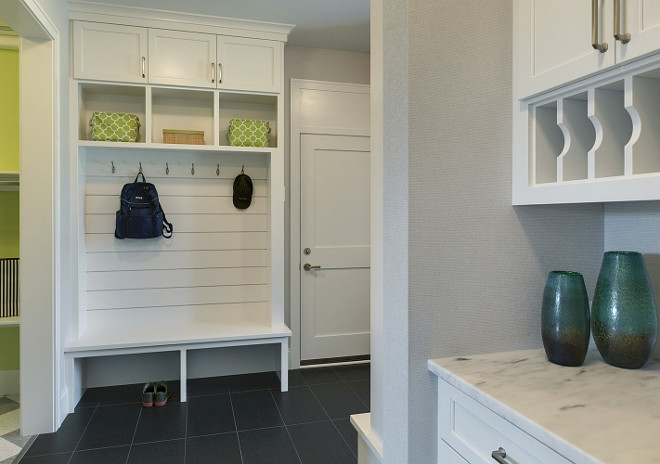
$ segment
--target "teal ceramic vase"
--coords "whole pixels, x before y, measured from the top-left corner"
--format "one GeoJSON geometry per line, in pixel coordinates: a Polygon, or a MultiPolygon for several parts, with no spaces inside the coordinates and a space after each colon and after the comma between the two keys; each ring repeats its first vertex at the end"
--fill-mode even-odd
{"type": "Polygon", "coordinates": [[[545,351],[549,361],[559,365],[568,366],[581,366],[585,359],[589,343],[590,325],[589,304],[587,292],[582,274],[570,271],[551,271],[548,276],[544,290],[542,305],[542,338],[545,351]]]}
{"type": "Polygon", "coordinates": [[[619,251],[611,251],[604,254],[603,260],[594,295],[592,311],[592,326],[593,336],[600,354],[606,362],[614,366],[632,369],[640,368],[648,361],[654,349],[657,339],[658,321],[653,294],[643,257],[639,252],[619,251]]]}

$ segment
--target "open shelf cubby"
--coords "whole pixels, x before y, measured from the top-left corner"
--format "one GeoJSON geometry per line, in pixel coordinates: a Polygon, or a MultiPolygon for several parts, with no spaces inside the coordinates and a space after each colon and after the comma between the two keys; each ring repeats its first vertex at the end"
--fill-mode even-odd
{"type": "Polygon", "coordinates": [[[79,95],[79,101],[78,141],[92,140],[91,127],[90,123],[93,113],[98,111],[136,114],[141,124],[137,142],[143,144],[146,140],[146,131],[145,126],[147,118],[146,105],[146,90],[144,86],[84,83],[79,85],[78,89],[79,95]]]}
{"type": "MultiPolygon", "coordinates": [[[[102,84],[81,81],[78,85],[78,139],[81,144],[90,146],[112,144],[130,147],[133,142],[107,142],[93,141],[90,124],[92,113],[98,111],[137,114],[141,125],[137,143],[152,146],[164,145],[163,130],[168,129],[204,132],[204,147],[232,151],[236,150],[261,152],[278,146],[279,95],[257,94],[190,88],[179,88],[158,86],[102,84]],[[228,139],[229,123],[232,118],[264,120],[269,122],[270,132],[268,139],[268,147],[231,147],[228,139]]],[[[181,150],[194,149],[200,145],[165,144],[166,146],[181,150]]]]}
{"type": "Polygon", "coordinates": [[[219,97],[218,113],[219,119],[219,145],[229,145],[228,137],[229,121],[234,118],[264,120],[268,121],[271,131],[269,135],[268,142],[269,147],[278,147],[278,135],[277,118],[278,114],[277,101],[277,97],[270,95],[238,94],[234,93],[220,92],[219,97]]]}
{"type": "Polygon", "coordinates": [[[617,81],[590,90],[590,95],[593,100],[593,115],[595,119],[600,140],[594,152],[593,167],[593,174],[590,178],[599,178],[625,175],[625,148],[631,138],[632,126],[630,117],[625,107],[625,98],[624,81],[617,81]]]}
{"type": "Polygon", "coordinates": [[[632,77],[632,102],[634,110],[633,114],[638,118],[640,128],[631,153],[632,174],[643,174],[660,172],[660,68],[632,77]]]}
{"type": "MultiPolygon", "coordinates": [[[[566,95],[532,106],[530,110],[532,121],[530,128],[531,152],[533,156],[533,169],[536,184],[560,183],[626,175],[626,152],[629,148],[633,130],[633,123],[629,111],[625,104],[625,81],[619,80],[573,94],[566,95]]],[[[634,172],[660,172],[660,156],[652,171],[647,167],[651,165],[648,155],[639,155],[646,170],[640,167],[634,172]]],[[[652,102],[644,101],[645,113],[656,111],[652,102]]],[[[655,143],[652,138],[654,134],[647,136],[650,140],[649,144],[655,143]]],[[[648,86],[649,79],[645,79],[644,85],[648,86]]]]}
{"type": "Polygon", "coordinates": [[[213,107],[214,95],[211,91],[165,88],[152,87],[151,91],[152,107],[151,142],[156,143],[163,143],[163,129],[204,131],[204,145],[214,145],[214,116],[213,107]]]}

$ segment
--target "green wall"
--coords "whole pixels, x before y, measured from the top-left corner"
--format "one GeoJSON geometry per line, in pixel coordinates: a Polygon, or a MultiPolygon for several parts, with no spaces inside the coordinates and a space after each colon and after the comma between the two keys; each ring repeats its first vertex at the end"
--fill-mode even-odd
{"type": "Polygon", "coordinates": [[[19,257],[19,199],[18,192],[0,192],[0,258],[19,257]]]}
{"type": "Polygon", "coordinates": [[[0,49],[0,171],[19,171],[19,124],[18,119],[19,109],[18,88],[19,90],[18,59],[18,51],[12,50],[0,49]]]}
{"type": "MultiPolygon", "coordinates": [[[[12,50],[0,49],[0,171],[19,171],[19,132],[18,117],[19,113],[18,90],[19,81],[18,72],[18,51],[12,50]]],[[[0,191],[0,257],[19,257],[19,197],[18,192],[10,191],[0,191]]],[[[19,327],[6,327],[0,329],[0,371],[7,370],[18,370],[20,365],[19,344],[19,327]]]]}
{"type": "Polygon", "coordinates": [[[4,328],[0,328],[0,371],[7,370],[18,370],[20,365],[19,348],[19,327],[6,327],[4,328]]]}

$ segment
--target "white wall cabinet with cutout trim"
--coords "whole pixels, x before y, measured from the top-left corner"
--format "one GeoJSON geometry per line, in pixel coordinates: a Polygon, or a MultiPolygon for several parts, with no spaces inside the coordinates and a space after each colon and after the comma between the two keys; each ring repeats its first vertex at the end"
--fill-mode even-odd
{"type": "MultiPolygon", "coordinates": [[[[82,393],[87,358],[165,352],[180,352],[182,402],[186,398],[187,353],[197,350],[254,345],[276,345],[278,356],[262,361],[281,373],[281,389],[287,390],[288,343],[291,332],[284,322],[284,152],[277,130],[283,127],[283,45],[292,26],[208,17],[200,24],[198,16],[147,10],[72,2],[71,18],[75,29],[105,30],[106,22],[114,22],[110,31],[138,30],[148,40],[143,81],[79,68],[79,51],[101,46],[100,39],[87,44],[85,34],[74,34],[71,89],[72,193],[77,245],[78,305],[62,323],[67,337],[63,342],[69,408],[73,408],[82,393]],[[157,186],[163,208],[174,228],[173,239],[119,240],[114,237],[114,217],[123,183],[132,182],[141,167],[147,179],[157,186]],[[137,142],[92,141],[90,117],[96,111],[137,114],[141,124],[137,142]],[[233,147],[226,141],[230,118],[269,120],[271,131],[267,147],[233,147]],[[250,39],[238,39],[250,52],[230,48],[222,71],[235,80],[267,68],[272,75],[218,89],[218,40],[237,28],[250,39]],[[233,180],[243,170],[252,177],[254,188],[252,204],[243,211],[232,204],[233,180]],[[204,130],[204,145],[163,144],[163,129],[204,130]]],[[[105,37],[106,47],[113,37],[105,37]]]]}
{"type": "Polygon", "coordinates": [[[660,142],[658,125],[660,100],[660,38],[660,7],[648,2],[633,0],[610,1],[598,0],[598,42],[609,41],[607,52],[601,53],[593,48],[587,31],[592,9],[568,1],[518,0],[514,4],[513,168],[513,205],[652,200],[660,199],[660,142]],[[626,45],[613,37],[614,5],[620,5],[619,25],[621,34],[630,34],[630,40],[626,45]],[[565,30],[556,25],[563,17],[567,24],[577,23],[565,30]],[[574,46],[560,45],[560,39],[570,39],[574,46]],[[570,34],[580,30],[578,43],[570,34]],[[575,45],[586,42],[588,46],[575,45]]]}
{"type": "Polygon", "coordinates": [[[657,52],[660,48],[660,3],[654,0],[596,0],[576,2],[572,0],[517,0],[514,4],[515,42],[519,67],[516,74],[518,98],[526,98],[627,62],[657,52]]]}

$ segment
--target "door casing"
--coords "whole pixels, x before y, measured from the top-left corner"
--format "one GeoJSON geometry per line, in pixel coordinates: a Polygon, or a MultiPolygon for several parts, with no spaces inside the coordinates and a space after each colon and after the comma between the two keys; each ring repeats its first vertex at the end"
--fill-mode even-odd
{"type": "Polygon", "coordinates": [[[300,108],[306,92],[336,92],[350,94],[354,98],[370,98],[370,85],[353,84],[296,79],[291,79],[290,88],[290,194],[289,198],[290,214],[290,323],[292,333],[290,353],[290,365],[292,369],[300,368],[301,352],[301,327],[300,323],[301,311],[300,288],[300,249],[301,245],[300,228],[300,206],[301,180],[300,171],[301,163],[300,140],[302,134],[325,135],[343,135],[370,136],[369,104],[366,115],[340,115],[333,118],[331,112],[324,112],[324,118],[308,117],[304,108],[300,108]]]}

